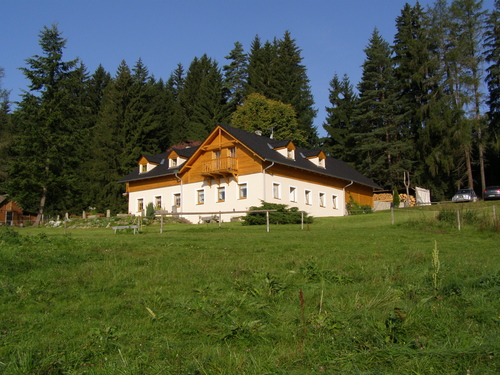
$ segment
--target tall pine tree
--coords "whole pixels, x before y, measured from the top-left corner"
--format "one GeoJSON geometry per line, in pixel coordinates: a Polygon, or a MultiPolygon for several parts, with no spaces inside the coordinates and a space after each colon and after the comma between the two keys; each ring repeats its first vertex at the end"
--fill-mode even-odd
{"type": "Polygon", "coordinates": [[[327,116],[323,127],[329,135],[323,141],[323,145],[330,156],[341,159],[347,162],[353,161],[352,149],[353,145],[352,132],[353,128],[352,119],[357,100],[357,96],[354,91],[353,87],[347,75],[343,76],[342,80],[335,74],[333,78],[330,82],[329,97],[330,107],[326,107],[327,116]]]}
{"type": "Polygon", "coordinates": [[[26,60],[28,66],[21,69],[30,82],[29,91],[25,92],[16,112],[17,122],[19,128],[14,147],[16,154],[15,161],[12,165],[10,178],[6,187],[10,195],[20,203],[27,210],[36,210],[38,214],[35,224],[39,223],[46,210],[52,213],[68,209],[65,204],[74,193],[73,189],[77,178],[71,156],[79,140],[75,135],[80,130],[75,128],[74,118],[80,118],[78,105],[75,101],[76,95],[73,81],[77,60],[63,61],[62,57],[66,42],[55,25],[49,28],[45,26],[38,36],[43,55],[36,55],[26,60]]]}

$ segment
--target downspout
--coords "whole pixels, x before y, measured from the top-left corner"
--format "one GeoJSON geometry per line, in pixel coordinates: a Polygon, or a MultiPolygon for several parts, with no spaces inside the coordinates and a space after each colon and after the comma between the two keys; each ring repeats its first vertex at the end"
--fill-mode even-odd
{"type": "Polygon", "coordinates": [[[350,186],[353,185],[354,182],[351,179],[351,182],[345,186],[343,188],[344,205],[344,217],[346,213],[346,200],[345,189],[350,186]]]}
{"type": "Polygon", "coordinates": [[[176,171],[174,175],[180,182],[181,194],[180,211],[181,212],[183,212],[183,210],[182,210],[184,198],[183,193],[183,184],[182,180],[178,175],[178,171],[176,171]]]}
{"type": "Polygon", "coordinates": [[[263,182],[264,194],[264,202],[266,202],[266,170],[272,167],[275,163],[273,160],[270,165],[263,170],[264,176],[263,182]]]}

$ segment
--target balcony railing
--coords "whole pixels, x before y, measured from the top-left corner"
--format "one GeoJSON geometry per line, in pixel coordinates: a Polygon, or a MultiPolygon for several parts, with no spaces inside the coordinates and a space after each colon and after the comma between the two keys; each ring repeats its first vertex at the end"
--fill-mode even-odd
{"type": "Polygon", "coordinates": [[[222,158],[214,159],[209,161],[203,162],[202,167],[202,173],[214,173],[233,172],[237,172],[238,168],[238,160],[233,157],[222,158]]]}

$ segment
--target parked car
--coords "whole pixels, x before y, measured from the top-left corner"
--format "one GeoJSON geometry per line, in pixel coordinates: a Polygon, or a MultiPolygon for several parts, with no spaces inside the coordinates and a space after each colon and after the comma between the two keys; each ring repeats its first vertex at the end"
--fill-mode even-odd
{"type": "Polygon", "coordinates": [[[460,189],[452,198],[452,202],[474,202],[478,201],[478,198],[473,189],[460,189]]]}
{"type": "Polygon", "coordinates": [[[484,200],[487,200],[500,199],[500,186],[489,186],[491,187],[486,187],[486,189],[484,191],[484,200]]]}

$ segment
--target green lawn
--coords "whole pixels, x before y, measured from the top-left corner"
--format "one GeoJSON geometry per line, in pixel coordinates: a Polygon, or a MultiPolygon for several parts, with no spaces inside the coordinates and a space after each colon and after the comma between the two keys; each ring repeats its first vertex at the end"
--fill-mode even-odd
{"type": "Polygon", "coordinates": [[[390,212],[335,218],[319,218],[302,230],[300,225],[272,225],[269,234],[263,226],[244,226],[239,223],[208,224],[204,225],[166,224],[161,235],[157,223],[144,226],[140,234],[122,232],[115,235],[104,218],[84,229],[70,224],[66,228],[40,228],[0,229],[0,374],[344,374],[468,374],[500,374],[500,233],[491,220],[492,203],[466,206],[446,206],[441,221],[435,220],[439,208],[396,210],[393,223],[390,212]],[[460,232],[454,222],[455,209],[461,207],[464,220],[460,232]]]}

